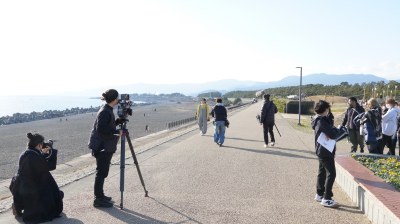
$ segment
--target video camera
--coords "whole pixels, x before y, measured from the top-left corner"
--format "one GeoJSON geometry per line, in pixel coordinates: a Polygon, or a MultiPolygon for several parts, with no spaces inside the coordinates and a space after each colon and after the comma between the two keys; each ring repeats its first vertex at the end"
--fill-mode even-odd
{"type": "Polygon", "coordinates": [[[117,113],[120,119],[122,119],[126,120],[127,116],[132,116],[132,111],[131,106],[132,108],[133,103],[130,99],[130,98],[129,94],[121,94],[120,97],[119,102],[118,100],[119,106],[118,104],[118,109],[117,113]]]}

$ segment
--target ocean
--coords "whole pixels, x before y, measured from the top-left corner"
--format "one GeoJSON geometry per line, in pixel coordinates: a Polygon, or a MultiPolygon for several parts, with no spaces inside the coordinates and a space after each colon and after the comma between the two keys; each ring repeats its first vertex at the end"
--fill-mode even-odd
{"type": "Polygon", "coordinates": [[[37,112],[41,112],[45,110],[62,110],[74,108],[78,107],[81,108],[85,108],[101,106],[105,102],[99,99],[93,99],[88,97],[68,96],[0,96],[0,117],[9,115],[10,116],[16,113],[29,113],[34,111],[37,112]]]}

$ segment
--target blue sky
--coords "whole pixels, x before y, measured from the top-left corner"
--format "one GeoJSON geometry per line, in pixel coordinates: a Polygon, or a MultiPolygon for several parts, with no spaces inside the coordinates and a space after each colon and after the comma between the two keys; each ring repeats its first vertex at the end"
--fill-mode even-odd
{"type": "Polygon", "coordinates": [[[298,75],[300,71],[294,67],[302,66],[304,75],[315,73],[342,74],[360,73],[377,75],[389,79],[400,79],[400,1],[355,0],[351,1],[303,0],[225,1],[209,0],[193,1],[183,0],[169,1],[165,0],[141,1],[0,1],[0,73],[3,80],[0,95],[25,95],[58,94],[101,87],[108,88],[119,85],[134,83],[200,83],[227,78],[240,80],[275,81],[290,75],[298,75]]]}

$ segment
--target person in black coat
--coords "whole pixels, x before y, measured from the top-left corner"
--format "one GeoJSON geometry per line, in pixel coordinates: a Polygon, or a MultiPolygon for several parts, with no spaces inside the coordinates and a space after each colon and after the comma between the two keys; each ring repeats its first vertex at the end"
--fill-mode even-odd
{"type": "Polygon", "coordinates": [[[353,153],[357,152],[358,144],[360,147],[360,152],[363,153],[364,151],[364,139],[362,135],[360,134],[360,130],[358,126],[354,125],[354,118],[360,114],[365,112],[364,108],[358,104],[357,99],[354,97],[350,97],[349,96],[348,101],[349,108],[346,110],[344,119],[343,120],[341,126],[346,126],[349,132],[349,139],[352,145],[351,148],[351,153],[353,153]]]}
{"type": "MultiPolygon", "coordinates": [[[[63,210],[63,201],[64,193],[59,188],[56,182],[50,172],[49,165],[45,157],[51,148],[48,146],[44,148],[44,137],[39,134],[28,133],[27,136],[29,140],[27,149],[20,155],[19,162],[19,167],[14,186],[10,189],[13,194],[13,203],[12,207],[14,215],[22,217],[24,222],[45,222],[50,221],[55,218],[60,217],[60,215],[63,210]]],[[[51,167],[55,169],[55,165],[51,167]]]]}
{"type": "Polygon", "coordinates": [[[315,105],[315,111],[317,114],[312,121],[312,128],[314,129],[315,137],[315,152],[318,157],[319,163],[319,167],[317,179],[317,193],[314,199],[319,202],[326,207],[338,207],[338,205],[332,198],[333,194],[332,189],[335,179],[336,175],[335,163],[334,158],[335,157],[336,145],[333,147],[332,151],[328,150],[318,139],[327,138],[331,140],[335,140],[339,138],[343,135],[342,131],[338,129],[333,126],[332,119],[328,116],[330,112],[330,106],[328,102],[321,100],[315,105]],[[321,136],[323,133],[324,137],[321,136]]]}
{"type": "Polygon", "coordinates": [[[101,107],[97,114],[97,117],[94,123],[91,133],[88,146],[92,150],[92,154],[96,159],[96,173],[94,187],[94,194],[95,198],[93,203],[94,207],[113,207],[112,198],[105,195],[103,190],[105,178],[108,176],[111,159],[116,150],[119,137],[122,134],[115,128],[117,127],[118,119],[116,121],[113,109],[118,103],[118,92],[114,89],[110,89],[102,94],[102,100],[106,100],[106,104],[101,107]]]}
{"type": "Polygon", "coordinates": [[[275,115],[278,111],[276,105],[272,102],[274,101],[270,101],[270,95],[265,93],[264,98],[264,103],[261,110],[260,123],[263,127],[264,141],[265,142],[264,147],[267,147],[269,142],[268,135],[269,132],[271,139],[271,146],[275,146],[275,139],[273,129],[275,122],[275,115]]]}

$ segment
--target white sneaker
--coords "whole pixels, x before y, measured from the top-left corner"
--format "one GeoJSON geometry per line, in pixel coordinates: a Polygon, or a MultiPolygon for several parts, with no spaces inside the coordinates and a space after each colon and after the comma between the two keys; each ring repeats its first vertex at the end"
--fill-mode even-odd
{"type": "Polygon", "coordinates": [[[322,201],[323,197],[324,196],[319,196],[317,193],[314,198],[315,201],[320,202],[322,201]]]}
{"type": "Polygon", "coordinates": [[[332,199],[330,200],[322,199],[321,204],[322,205],[326,207],[336,208],[339,207],[338,203],[336,202],[332,199]]]}
{"type": "Polygon", "coordinates": [[[264,148],[267,148],[267,144],[264,144],[264,148]]]}
{"type": "Polygon", "coordinates": [[[275,144],[275,142],[271,142],[271,144],[269,145],[274,146],[275,144]]]}

